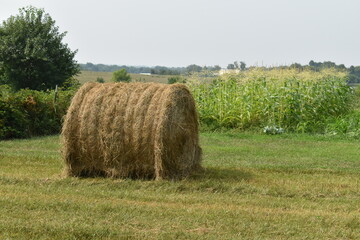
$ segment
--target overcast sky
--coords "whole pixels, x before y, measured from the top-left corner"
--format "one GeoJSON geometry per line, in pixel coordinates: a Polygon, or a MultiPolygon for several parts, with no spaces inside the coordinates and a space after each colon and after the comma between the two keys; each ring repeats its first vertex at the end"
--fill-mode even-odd
{"type": "Polygon", "coordinates": [[[191,64],[206,65],[219,65],[223,67],[235,61],[244,61],[247,65],[270,66],[295,63],[307,64],[310,60],[319,61],[333,61],[338,64],[353,65],[360,65],[360,1],[356,0],[101,0],[0,0],[0,22],[17,13],[19,8],[30,5],[44,9],[55,21],[61,32],[68,31],[64,40],[72,50],[79,49],[76,58],[79,63],[97,63],[141,66],[186,66],[191,64]]]}

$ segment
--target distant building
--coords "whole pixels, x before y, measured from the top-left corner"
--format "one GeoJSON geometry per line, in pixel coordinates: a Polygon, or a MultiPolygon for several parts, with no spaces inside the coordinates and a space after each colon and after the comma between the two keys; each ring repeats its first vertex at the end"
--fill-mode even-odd
{"type": "Polygon", "coordinates": [[[142,75],[151,75],[151,73],[139,73],[142,75]]]}

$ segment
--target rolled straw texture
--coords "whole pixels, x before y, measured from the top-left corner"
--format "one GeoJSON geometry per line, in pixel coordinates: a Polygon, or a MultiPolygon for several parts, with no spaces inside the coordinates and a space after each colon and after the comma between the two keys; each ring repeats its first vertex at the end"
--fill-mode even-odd
{"type": "Polygon", "coordinates": [[[128,178],[159,179],[179,179],[189,176],[192,172],[201,169],[201,149],[199,145],[198,126],[198,117],[193,97],[187,87],[181,84],[135,83],[87,83],[82,86],[74,97],[65,117],[62,132],[62,141],[63,147],[62,152],[65,164],[65,171],[68,176],[102,176],[128,178]]]}

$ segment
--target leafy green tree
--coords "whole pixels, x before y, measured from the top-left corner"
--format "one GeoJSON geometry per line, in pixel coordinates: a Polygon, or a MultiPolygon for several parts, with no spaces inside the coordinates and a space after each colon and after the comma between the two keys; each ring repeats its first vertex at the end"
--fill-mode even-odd
{"type": "Polygon", "coordinates": [[[309,66],[314,67],[316,66],[316,63],[312,60],[310,60],[309,65],[309,66]]]}
{"type": "Polygon", "coordinates": [[[235,65],[233,64],[228,64],[227,69],[235,69],[235,65]]]}
{"type": "Polygon", "coordinates": [[[241,71],[247,70],[246,69],[246,63],[242,61],[240,61],[240,67],[241,71]]]}
{"type": "Polygon", "coordinates": [[[21,8],[18,15],[10,17],[0,25],[0,82],[9,84],[16,90],[27,88],[37,90],[44,90],[53,88],[57,85],[61,86],[66,80],[79,73],[79,67],[74,58],[77,51],[71,51],[66,44],[62,43],[62,41],[67,32],[60,33],[58,28],[49,14],[45,13],[43,9],[38,9],[31,6],[25,8],[21,8]]]}
{"type": "Polygon", "coordinates": [[[215,65],[213,68],[214,71],[218,71],[222,69],[221,68],[219,65],[215,65]]]}
{"type": "Polygon", "coordinates": [[[238,62],[236,61],[235,60],[234,64],[233,64],[235,69],[239,69],[240,67],[238,62]]]}
{"type": "Polygon", "coordinates": [[[297,63],[294,63],[290,65],[290,69],[291,68],[299,70],[303,70],[303,66],[301,64],[297,63]]]}
{"type": "Polygon", "coordinates": [[[352,64],[349,69],[350,74],[353,74],[355,72],[355,68],[352,64]]]}
{"type": "Polygon", "coordinates": [[[191,73],[192,72],[200,72],[202,71],[202,67],[198,65],[194,64],[190,64],[192,65],[188,65],[186,68],[187,72],[191,73]]]}
{"type": "Polygon", "coordinates": [[[113,72],[112,79],[112,81],[117,82],[130,82],[131,80],[131,76],[127,73],[126,69],[122,68],[124,69],[121,69],[117,71],[113,72]]]}

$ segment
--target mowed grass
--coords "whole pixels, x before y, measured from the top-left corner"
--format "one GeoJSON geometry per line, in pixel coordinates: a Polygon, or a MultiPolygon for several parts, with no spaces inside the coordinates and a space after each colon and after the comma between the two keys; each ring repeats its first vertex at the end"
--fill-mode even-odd
{"type": "MultiPolygon", "coordinates": [[[[104,72],[86,71],[82,71],[79,75],[75,77],[82,84],[83,84],[87,82],[94,82],[99,78],[103,78],[105,82],[111,82],[112,74],[114,73],[110,72],[104,72]]],[[[171,76],[165,75],[150,75],[134,74],[130,73],[131,79],[131,81],[136,82],[154,82],[167,83],[168,79],[171,76]]]]}
{"type": "Polygon", "coordinates": [[[360,143],[355,140],[327,139],[323,137],[300,135],[290,135],[272,136],[241,133],[203,133],[200,138],[204,152],[203,160],[204,172],[183,181],[151,181],[92,178],[83,179],[75,178],[64,178],[61,173],[63,166],[60,155],[59,137],[55,136],[24,140],[0,141],[0,239],[360,239],[360,143]]]}

